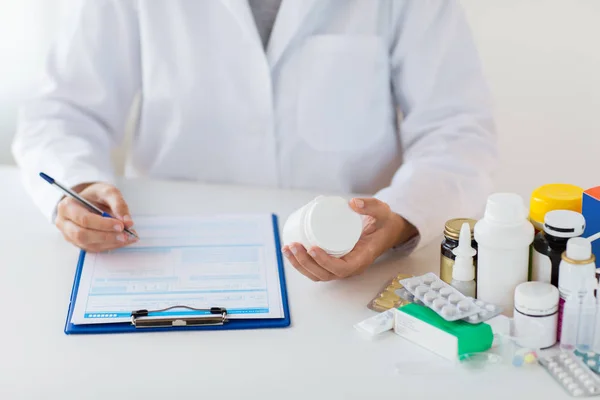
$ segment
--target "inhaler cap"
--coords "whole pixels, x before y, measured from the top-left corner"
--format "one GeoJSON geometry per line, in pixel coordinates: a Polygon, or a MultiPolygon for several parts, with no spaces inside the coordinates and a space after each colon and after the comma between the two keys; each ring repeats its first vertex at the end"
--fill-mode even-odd
{"type": "Polygon", "coordinates": [[[496,193],[488,196],[484,217],[484,219],[494,221],[502,224],[506,224],[510,225],[515,224],[519,224],[527,219],[528,213],[523,198],[517,194],[511,193],[496,193]]]}
{"type": "Polygon", "coordinates": [[[578,212],[567,210],[552,210],[545,214],[544,221],[544,232],[552,236],[560,238],[568,238],[580,236],[582,235],[585,229],[586,223],[584,216],[578,212]]]}
{"type": "Polygon", "coordinates": [[[573,260],[581,261],[590,259],[592,256],[592,251],[591,242],[584,238],[578,237],[568,239],[566,253],[566,257],[567,257],[573,260]]]}

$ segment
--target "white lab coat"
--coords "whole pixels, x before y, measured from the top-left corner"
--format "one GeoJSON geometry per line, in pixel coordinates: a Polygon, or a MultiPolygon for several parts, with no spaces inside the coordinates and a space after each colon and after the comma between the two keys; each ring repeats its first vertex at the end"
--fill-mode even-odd
{"type": "Polygon", "coordinates": [[[246,0],[151,0],[85,0],[76,5],[74,15],[50,53],[39,93],[23,107],[13,153],[25,176],[26,186],[43,212],[50,217],[61,194],[37,177],[40,170],[69,185],[93,181],[114,181],[110,150],[122,141],[129,111],[136,94],[141,93],[141,109],[126,172],[128,176],[187,179],[209,182],[375,194],[418,228],[422,245],[441,233],[446,219],[478,214],[491,187],[490,175],[496,158],[495,138],[488,96],[473,41],[457,0],[283,0],[266,53],[263,47],[246,0]],[[398,123],[398,109],[405,117],[398,123]]]}

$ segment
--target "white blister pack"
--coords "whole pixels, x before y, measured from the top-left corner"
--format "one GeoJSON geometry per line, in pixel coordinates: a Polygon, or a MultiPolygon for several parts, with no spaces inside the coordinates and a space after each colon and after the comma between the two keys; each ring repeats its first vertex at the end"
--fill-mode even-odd
{"type": "Polygon", "coordinates": [[[474,324],[484,322],[502,313],[503,307],[490,303],[468,297],[476,306],[480,307],[481,311],[464,319],[464,321],[474,324]]]}
{"type": "Polygon", "coordinates": [[[561,353],[546,357],[542,357],[538,361],[557,382],[573,397],[583,397],[596,396],[600,394],[600,381],[593,371],[592,371],[576,356],[572,353],[566,352],[561,353]]]}
{"type": "Polygon", "coordinates": [[[465,296],[459,291],[443,281],[433,273],[428,273],[424,275],[405,279],[400,282],[405,288],[425,305],[433,310],[446,320],[451,321],[461,320],[480,313],[482,309],[474,303],[472,299],[465,296]]]}

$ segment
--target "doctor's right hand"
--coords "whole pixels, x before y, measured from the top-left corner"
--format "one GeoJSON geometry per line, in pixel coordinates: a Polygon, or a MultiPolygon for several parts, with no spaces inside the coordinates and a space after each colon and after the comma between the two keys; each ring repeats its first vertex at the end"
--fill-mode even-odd
{"type": "Polygon", "coordinates": [[[128,207],[120,191],[115,187],[106,183],[90,183],[76,186],[73,190],[86,199],[93,203],[101,209],[111,214],[114,218],[106,218],[91,212],[84,206],[70,197],[65,197],[58,203],[55,224],[62,233],[66,240],[84,250],[91,252],[100,252],[119,248],[138,241],[123,231],[125,227],[131,228],[133,224],[128,207]]]}

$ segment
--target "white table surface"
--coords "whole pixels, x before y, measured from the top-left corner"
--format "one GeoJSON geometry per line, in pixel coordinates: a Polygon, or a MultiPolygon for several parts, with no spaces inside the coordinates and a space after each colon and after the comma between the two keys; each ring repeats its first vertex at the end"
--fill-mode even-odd
{"type": "MultiPolygon", "coordinates": [[[[374,314],[365,307],[387,280],[399,272],[418,273],[439,270],[438,243],[434,244],[407,258],[386,260],[378,263],[361,276],[337,282],[313,283],[286,264],[285,270],[293,325],[285,329],[120,334],[116,335],[64,335],[63,329],[78,253],[41,215],[23,190],[17,169],[0,166],[0,303],[2,307],[0,323],[0,399],[250,399],[434,399],[569,398],[541,368],[519,369],[509,366],[479,371],[466,371],[389,332],[374,340],[367,340],[353,328],[354,324],[374,314]]],[[[134,213],[190,214],[200,209],[218,212],[276,212],[283,221],[295,209],[314,197],[317,193],[140,180],[122,182],[121,188],[134,213]]]]}

